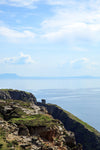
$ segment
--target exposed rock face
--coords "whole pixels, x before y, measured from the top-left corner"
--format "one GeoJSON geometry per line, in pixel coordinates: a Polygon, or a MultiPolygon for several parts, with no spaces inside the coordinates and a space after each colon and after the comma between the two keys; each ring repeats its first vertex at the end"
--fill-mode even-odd
{"type": "Polygon", "coordinates": [[[30,102],[35,102],[36,104],[36,99],[34,95],[30,93],[22,91],[9,89],[2,89],[4,90],[0,89],[0,99],[7,100],[7,99],[20,100],[29,102],[32,101],[30,102]]]}
{"type": "Polygon", "coordinates": [[[55,105],[43,105],[42,103],[38,103],[38,105],[42,105],[46,107],[50,115],[51,114],[55,119],[59,119],[64,125],[66,129],[66,130],[70,131],[69,130],[75,133],[76,142],[79,143],[81,143],[83,145],[83,149],[86,150],[100,150],[100,133],[88,125],[86,125],[90,127],[86,127],[84,123],[82,125],[82,121],[77,118],[78,119],[73,119],[76,118],[76,117],[71,114],[69,114],[59,107],[58,107],[55,105]]]}
{"type": "MultiPolygon", "coordinates": [[[[10,95],[12,98],[5,100],[0,100],[0,143],[3,148],[3,149],[12,150],[10,149],[17,150],[82,150],[82,145],[77,145],[76,142],[74,134],[70,131],[65,130],[64,126],[63,125],[60,121],[55,119],[50,115],[48,113],[45,107],[43,106],[37,106],[37,105],[33,103],[28,101],[28,103],[24,101],[15,100],[11,99],[15,97],[17,98],[17,96],[11,96],[11,93],[10,95]]],[[[15,90],[14,93],[16,93],[15,90]]]]}
{"type": "MultiPolygon", "coordinates": [[[[2,130],[6,131],[6,137],[4,137],[7,143],[11,143],[12,141],[13,148],[14,150],[18,149],[16,147],[16,142],[18,146],[19,144],[19,149],[17,150],[22,150],[21,148],[25,149],[36,150],[82,150],[82,146],[80,145],[76,145],[76,143],[75,139],[74,134],[65,130],[64,127],[59,125],[59,126],[56,125],[51,128],[52,127],[48,127],[48,129],[46,126],[42,127],[43,126],[30,127],[32,128],[22,125],[16,126],[12,124],[10,124],[4,121],[2,121],[2,127],[0,124],[0,130],[2,130]],[[59,127],[61,128],[59,131],[59,127]]],[[[9,150],[9,146],[7,149],[9,150]]]]}
{"type": "Polygon", "coordinates": [[[8,95],[10,94],[4,91],[0,90],[0,99],[6,100],[7,99],[11,99],[10,95],[8,95]]]}

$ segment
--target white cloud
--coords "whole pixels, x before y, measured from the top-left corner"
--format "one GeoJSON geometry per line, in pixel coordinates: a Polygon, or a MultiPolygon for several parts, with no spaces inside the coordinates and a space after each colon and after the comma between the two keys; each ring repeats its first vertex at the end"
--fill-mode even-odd
{"type": "Polygon", "coordinates": [[[100,36],[98,32],[100,31],[98,27],[97,29],[96,27],[95,32],[91,25],[88,25],[84,23],[72,23],[74,24],[65,25],[61,27],[56,31],[50,31],[52,32],[47,31],[43,36],[42,34],[42,38],[48,39],[50,41],[54,41],[63,39],[64,40],[69,42],[85,40],[93,40],[97,41],[100,40],[100,36]],[[98,33],[98,37],[97,35],[98,33]]]}
{"type": "Polygon", "coordinates": [[[73,60],[69,63],[74,64],[78,62],[79,64],[79,62],[84,63],[84,64],[89,62],[89,59],[85,57],[82,58],[73,60]]]}
{"type": "Polygon", "coordinates": [[[41,24],[43,32],[43,33],[42,37],[49,40],[53,41],[61,39],[65,39],[73,42],[74,41],[80,40],[84,41],[89,41],[100,42],[100,6],[100,2],[97,0],[96,1],[92,0],[92,2],[90,1],[79,1],[73,0],[69,2],[64,0],[61,1],[57,0],[48,0],[48,3],[51,4],[63,3],[64,5],[59,7],[55,7],[55,10],[53,10],[54,14],[55,15],[43,21],[41,24]]]}
{"type": "Polygon", "coordinates": [[[14,64],[16,61],[16,57],[12,57],[10,58],[6,58],[0,59],[0,63],[9,63],[14,64]]]}
{"type": "Polygon", "coordinates": [[[83,58],[77,59],[70,61],[70,64],[72,68],[77,69],[95,69],[96,65],[97,66],[99,65],[95,62],[90,61],[88,58],[84,57],[83,58]]]}
{"type": "MultiPolygon", "coordinates": [[[[75,41],[75,42],[79,40],[84,41],[84,40],[87,41],[100,42],[100,33],[99,35],[100,29],[100,1],[98,0],[92,0],[88,1],[84,0],[85,1],[69,0],[71,1],[65,0],[42,0],[42,3],[44,4],[54,5],[51,10],[53,11],[53,15],[42,21],[41,25],[41,29],[37,29],[36,32],[38,32],[38,37],[41,37],[50,41],[58,41],[62,39],[64,39],[69,42],[70,41],[71,42],[75,41]]],[[[0,34],[11,38],[24,38],[28,37],[33,38],[35,37],[35,34],[29,30],[25,30],[21,32],[16,30],[4,27],[0,27],[0,34]]],[[[1,0],[0,3],[2,3],[15,6],[26,7],[34,7],[35,3],[39,1],[40,1],[41,4],[41,0],[5,0],[1,0]]]]}
{"type": "Polygon", "coordinates": [[[25,30],[21,32],[16,30],[10,29],[6,27],[1,26],[0,29],[0,35],[1,35],[9,39],[14,40],[25,38],[34,38],[35,37],[35,33],[32,32],[28,30],[25,30]]]}
{"type": "Polygon", "coordinates": [[[34,64],[35,62],[30,55],[27,54],[27,55],[21,52],[19,56],[17,57],[18,56],[14,57],[6,58],[0,59],[0,63],[5,64],[34,64]]]}
{"type": "Polygon", "coordinates": [[[40,0],[0,0],[0,4],[5,4],[17,7],[22,7],[35,8],[36,6],[35,7],[35,2],[38,2],[40,0]]]}
{"type": "Polygon", "coordinates": [[[60,7],[63,6],[68,8],[68,6],[74,6],[69,8],[72,9],[70,8],[75,9],[76,9],[77,6],[77,8],[82,10],[83,8],[83,11],[86,7],[88,9],[99,10],[100,11],[99,7],[100,9],[100,0],[88,0],[90,1],[84,0],[79,0],[81,1],[75,0],[69,0],[71,1],[67,0],[45,0],[46,2],[47,3],[51,5],[60,5],[60,7]]]}
{"type": "Polygon", "coordinates": [[[28,55],[27,55],[21,52],[20,54],[19,61],[20,62],[29,64],[34,63],[36,62],[30,57],[32,56],[28,55]]]}

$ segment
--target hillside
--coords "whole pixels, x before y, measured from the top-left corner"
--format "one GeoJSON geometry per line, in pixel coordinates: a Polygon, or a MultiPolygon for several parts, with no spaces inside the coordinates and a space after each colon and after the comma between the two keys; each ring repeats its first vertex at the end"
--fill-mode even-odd
{"type": "Polygon", "coordinates": [[[99,132],[95,129],[75,116],[67,111],[63,110],[63,109],[56,105],[50,104],[43,104],[38,102],[38,106],[43,106],[47,109],[49,114],[53,116],[55,119],[59,119],[64,125],[64,127],[67,129],[65,130],[71,131],[75,133],[76,142],[79,143],[81,143],[83,146],[83,150],[100,150],[100,132],[99,132]]]}
{"type": "Polygon", "coordinates": [[[0,92],[0,144],[1,150],[12,150],[10,149],[17,150],[21,150],[25,149],[28,150],[100,150],[100,133],[92,127],[86,123],[76,117],[70,113],[64,110],[56,105],[50,104],[46,104],[44,99],[41,103],[37,102],[36,98],[33,94],[26,92],[17,90],[7,89],[1,89],[0,92]]]}
{"type": "Polygon", "coordinates": [[[74,133],[66,130],[61,122],[57,119],[53,119],[53,117],[49,114],[48,113],[47,109],[43,106],[37,106],[37,102],[35,97],[33,94],[22,91],[15,90],[9,89],[11,90],[4,89],[0,91],[0,149],[3,150],[82,150],[82,145],[80,144],[76,144],[74,133]]]}

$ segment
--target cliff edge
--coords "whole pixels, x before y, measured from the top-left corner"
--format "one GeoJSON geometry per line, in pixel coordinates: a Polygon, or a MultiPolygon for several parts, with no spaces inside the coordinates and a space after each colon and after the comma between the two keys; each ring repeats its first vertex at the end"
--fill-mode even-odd
{"type": "Polygon", "coordinates": [[[31,93],[19,90],[7,89],[0,89],[0,99],[5,100],[9,99],[18,100],[29,102],[29,101],[32,102],[36,103],[36,97],[31,93]]]}
{"type": "Polygon", "coordinates": [[[24,92],[24,91],[13,90],[9,90],[5,89],[7,90],[1,90],[0,107],[0,149],[3,150],[83,150],[81,144],[76,144],[75,136],[73,132],[69,131],[66,130],[63,125],[62,122],[57,119],[55,119],[50,115],[45,107],[36,105],[36,99],[31,93],[24,92]],[[35,98],[33,101],[32,98],[35,98]]]}
{"type": "Polygon", "coordinates": [[[55,119],[59,119],[64,125],[65,129],[69,131],[69,130],[75,133],[76,142],[79,143],[81,143],[83,146],[83,150],[100,150],[100,132],[99,132],[95,129],[75,116],[67,111],[63,110],[63,109],[56,105],[51,104],[47,104],[39,103],[39,101],[37,105],[41,105],[45,107],[46,107],[46,110],[47,108],[49,114],[53,116],[55,119]]]}
{"type": "Polygon", "coordinates": [[[23,91],[8,89],[1,89],[0,92],[0,149],[3,150],[36,150],[100,150],[100,133],[92,127],[86,123],[76,117],[75,116],[59,107],[59,106],[51,104],[46,104],[46,103],[45,99],[42,99],[42,102],[37,102],[36,98],[33,94],[23,91]]]}

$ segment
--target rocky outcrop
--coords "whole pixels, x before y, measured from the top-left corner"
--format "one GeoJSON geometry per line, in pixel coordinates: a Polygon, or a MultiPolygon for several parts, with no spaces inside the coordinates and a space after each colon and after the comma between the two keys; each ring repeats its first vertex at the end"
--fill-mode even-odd
{"type": "Polygon", "coordinates": [[[40,114],[46,114],[48,113],[45,107],[41,106],[43,107],[40,106],[40,107],[36,105],[33,103],[22,102],[18,100],[8,100],[6,101],[0,100],[0,113],[6,121],[7,121],[13,118],[20,118],[23,114],[23,116],[40,114]]]}
{"type": "Polygon", "coordinates": [[[11,146],[7,147],[8,150],[13,148],[13,150],[15,150],[18,148],[16,147],[20,148],[17,150],[23,150],[27,149],[34,150],[82,150],[82,146],[80,145],[76,145],[76,143],[75,138],[73,133],[71,132],[66,131],[63,126],[59,124],[52,127],[53,128],[49,127],[48,128],[45,126],[40,126],[30,127],[32,128],[22,125],[16,126],[12,124],[10,124],[4,121],[2,121],[2,127],[0,124],[0,130],[6,131],[5,135],[7,136],[2,138],[6,139],[5,140],[5,143],[9,143],[9,146],[11,143],[11,146]],[[17,144],[17,147],[16,146],[17,144]]]}
{"type": "Polygon", "coordinates": [[[8,89],[0,89],[0,99],[7,100],[7,99],[20,100],[29,102],[33,102],[36,103],[36,97],[32,94],[28,92],[16,90],[8,89]]]}
{"type": "Polygon", "coordinates": [[[45,107],[43,106],[38,106],[31,102],[30,103],[28,102],[16,100],[8,99],[10,100],[0,100],[0,143],[2,147],[2,149],[9,150],[13,149],[14,150],[62,150],[82,150],[82,145],[76,143],[75,137],[73,132],[69,131],[66,130],[63,125],[60,121],[55,119],[50,115],[48,113],[45,107]]]}
{"type": "Polygon", "coordinates": [[[81,143],[83,145],[83,149],[86,150],[100,150],[100,133],[90,126],[79,119],[70,113],[66,111],[65,111],[59,107],[55,105],[45,105],[47,104],[43,105],[42,103],[38,103],[38,105],[41,105],[46,107],[50,115],[51,114],[55,119],[59,119],[64,125],[66,129],[66,130],[71,131],[75,133],[76,142],[79,143],[81,143]]]}

